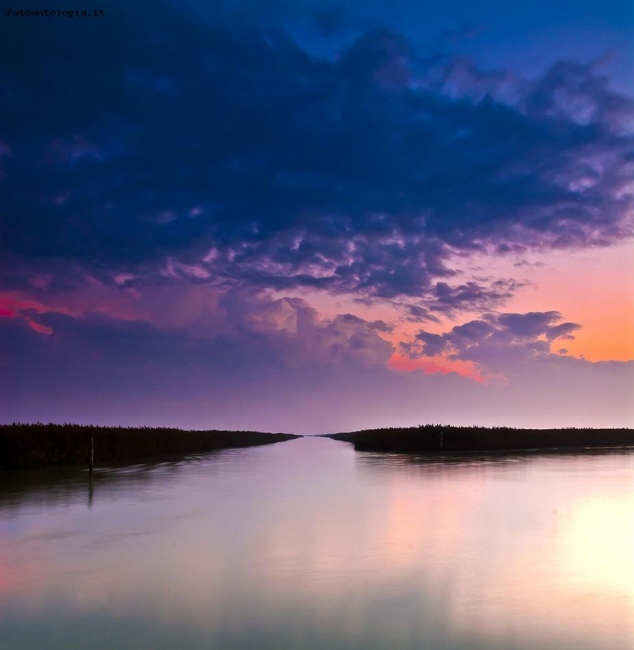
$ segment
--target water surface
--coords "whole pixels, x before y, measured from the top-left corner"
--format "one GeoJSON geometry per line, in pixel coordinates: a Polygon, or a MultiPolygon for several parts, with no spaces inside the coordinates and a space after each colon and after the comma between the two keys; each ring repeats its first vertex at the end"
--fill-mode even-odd
{"type": "Polygon", "coordinates": [[[634,648],[634,452],[628,451],[557,454],[479,455],[446,458],[353,452],[352,445],[327,439],[306,438],[273,445],[191,456],[176,460],[98,468],[91,485],[87,471],[75,467],[0,474],[0,649],[146,648],[269,649],[522,649],[560,648],[622,650],[634,648]]]}

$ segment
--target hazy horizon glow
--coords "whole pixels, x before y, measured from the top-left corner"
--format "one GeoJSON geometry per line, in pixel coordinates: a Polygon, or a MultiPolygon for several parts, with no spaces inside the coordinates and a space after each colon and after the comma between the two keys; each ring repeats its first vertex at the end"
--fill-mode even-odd
{"type": "Polygon", "coordinates": [[[320,432],[426,423],[529,426],[631,426],[634,421],[634,278],[633,266],[634,110],[632,75],[634,14],[626,2],[534,2],[510,18],[498,0],[427,7],[408,0],[263,2],[189,2],[183,5],[115,2],[105,17],[89,21],[2,19],[9,56],[0,65],[0,117],[8,127],[0,138],[0,183],[3,199],[0,238],[1,421],[42,421],[320,432]]]}

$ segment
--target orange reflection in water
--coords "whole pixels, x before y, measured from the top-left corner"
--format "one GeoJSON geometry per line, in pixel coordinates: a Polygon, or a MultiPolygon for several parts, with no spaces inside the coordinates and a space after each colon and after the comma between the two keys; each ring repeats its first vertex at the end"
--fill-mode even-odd
{"type": "MultiPolygon", "coordinates": [[[[578,476],[570,485],[559,485],[556,493],[538,488],[541,481],[536,472],[532,494],[515,494],[516,517],[501,504],[500,521],[509,520],[503,544],[494,544],[488,539],[489,557],[473,558],[471,563],[461,566],[453,601],[452,622],[457,630],[502,642],[510,637],[520,639],[530,637],[550,648],[556,639],[559,647],[567,647],[571,637],[577,637],[580,647],[629,648],[634,646],[634,495],[601,488],[590,478],[585,488],[578,476]],[[517,515],[521,516],[522,526],[512,525],[519,523],[517,515]]],[[[549,472],[544,472],[544,486],[548,486],[549,472]]]]}
{"type": "Polygon", "coordinates": [[[559,534],[559,558],[566,576],[575,576],[572,586],[628,600],[634,605],[634,494],[622,494],[614,497],[590,497],[576,504],[569,513],[562,517],[559,534]]]}

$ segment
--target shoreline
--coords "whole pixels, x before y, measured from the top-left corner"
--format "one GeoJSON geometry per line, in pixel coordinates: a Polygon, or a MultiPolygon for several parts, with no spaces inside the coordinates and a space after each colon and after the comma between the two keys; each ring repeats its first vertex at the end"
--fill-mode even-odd
{"type": "Polygon", "coordinates": [[[519,429],[508,427],[465,427],[434,425],[425,425],[417,427],[372,429],[331,434],[327,434],[323,437],[352,443],[356,451],[419,453],[476,452],[558,451],[594,448],[613,448],[634,446],[634,429],[624,428],[612,429],[582,428],[536,429],[519,429]]]}
{"type": "Polygon", "coordinates": [[[106,427],[90,425],[61,424],[16,424],[0,425],[0,469],[14,469],[61,465],[90,465],[91,445],[94,445],[94,465],[113,461],[173,454],[255,446],[276,443],[301,437],[293,434],[214,430],[186,430],[164,427],[106,427]]]}
{"type": "MultiPolygon", "coordinates": [[[[119,427],[67,424],[16,424],[0,425],[0,469],[16,469],[71,465],[90,466],[91,447],[94,447],[94,467],[105,463],[186,453],[265,445],[305,437],[295,434],[216,430],[187,430],[169,427],[119,427]]],[[[611,429],[578,428],[542,429],[523,429],[507,427],[464,427],[437,425],[422,425],[417,427],[369,429],[350,432],[323,434],[316,436],[351,443],[356,451],[437,454],[491,452],[497,453],[565,451],[634,447],[634,429],[625,428],[611,429]]]]}

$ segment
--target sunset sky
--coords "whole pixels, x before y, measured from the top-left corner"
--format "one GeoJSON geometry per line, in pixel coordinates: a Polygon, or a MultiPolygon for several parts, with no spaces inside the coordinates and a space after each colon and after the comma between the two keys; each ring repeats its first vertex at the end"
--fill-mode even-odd
{"type": "MultiPolygon", "coordinates": [[[[634,417],[634,8],[630,0],[535,0],[511,4],[497,0],[226,0],[105,1],[97,18],[0,15],[0,420],[219,428],[316,433],[429,423],[530,426],[633,426],[634,417]]],[[[51,7],[34,0],[28,10],[51,7]]]]}

